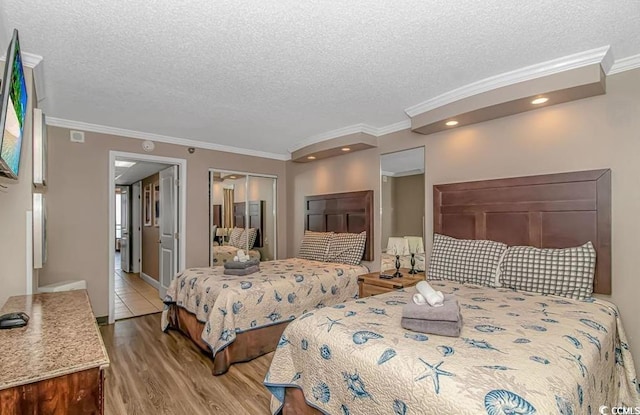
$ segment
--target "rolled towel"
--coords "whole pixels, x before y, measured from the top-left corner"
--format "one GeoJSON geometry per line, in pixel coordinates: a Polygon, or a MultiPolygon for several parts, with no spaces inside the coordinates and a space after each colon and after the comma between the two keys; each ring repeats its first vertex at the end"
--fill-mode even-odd
{"type": "Polygon", "coordinates": [[[225,268],[224,270],[224,274],[226,275],[243,276],[251,274],[259,271],[260,269],[258,265],[254,265],[247,268],[241,269],[233,269],[225,268]]]}
{"type": "Polygon", "coordinates": [[[444,297],[444,304],[440,307],[426,307],[422,305],[411,303],[404,305],[402,315],[403,318],[417,319],[433,321],[456,321],[460,320],[460,311],[458,302],[455,295],[447,294],[444,297]]]}
{"type": "Polygon", "coordinates": [[[417,293],[413,295],[413,302],[418,305],[423,305],[427,304],[427,302],[423,295],[419,293],[417,293]]]}
{"type": "Polygon", "coordinates": [[[225,270],[226,269],[244,269],[248,268],[252,266],[258,266],[260,261],[257,259],[251,259],[251,260],[244,262],[231,261],[227,261],[224,265],[225,270]]]}
{"type": "Polygon", "coordinates": [[[416,286],[419,294],[422,298],[418,297],[416,302],[416,297],[414,294],[414,302],[417,304],[422,304],[427,303],[433,307],[439,307],[443,305],[444,295],[439,291],[433,289],[428,282],[424,281],[420,281],[416,286]],[[425,302],[422,302],[423,298],[425,302]]]}

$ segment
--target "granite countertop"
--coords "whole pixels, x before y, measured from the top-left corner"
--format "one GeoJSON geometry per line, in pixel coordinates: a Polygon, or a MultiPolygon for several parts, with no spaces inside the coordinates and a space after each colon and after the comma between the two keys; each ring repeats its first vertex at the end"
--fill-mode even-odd
{"type": "Polygon", "coordinates": [[[107,353],[90,305],[86,290],[61,292],[10,297],[0,310],[0,314],[23,311],[30,316],[29,324],[24,327],[0,331],[0,390],[56,377],[88,369],[108,366],[109,362],[107,353]]]}

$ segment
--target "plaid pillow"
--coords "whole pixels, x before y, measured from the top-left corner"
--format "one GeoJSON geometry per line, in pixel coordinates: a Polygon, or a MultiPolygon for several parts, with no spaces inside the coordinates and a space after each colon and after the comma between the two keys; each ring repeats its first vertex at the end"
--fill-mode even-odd
{"type": "Polygon", "coordinates": [[[229,245],[236,247],[240,249],[245,249],[244,245],[242,245],[242,243],[241,239],[245,229],[243,228],[234,227],[231,232],[229,236],[229,245]]]}
{"type": "Polygon", "coordinates": [[[241,249],[249,250],[254,247],[257,236],[257,228],[250,228],[244,230],[239,239],[239,245],[233,245],[241,249]]]}
{"type": "Polygon", "coordinates": [[[358,234],[352,233],[335,233],[330,240],[326,262],[343,263],[353,265],[357,265],[361,262],[365,248],[366,242],[366,232],[364,231],[358,234]]]}
{"type": "Polygon", "coordinates": [[[507,245],[499,242],[487,240],[462,240],[435,233],[434,240],[428,272],[428,279],[443,279],[488,286],[494,286],[494,276],[503,252],[507,249],[507,245]]]}
{"type": "Polygon", "coordinates": [[[580,300],[590,297],[592,293],[596,259],[596,251],[590,241],[582,246],[562,249],[543,249],[527,246],[515,246],[508,249],[500,266],[500,281],[504,287],[520,290],[562,296],[580,300]]]}
{"type": "Polygon", "coordinates": [[[298,258],[320,261],[325,261],[329,246],[329,242],[334,232],[323,232],[305,231],[304,237],[298,253],[298,258]]]}

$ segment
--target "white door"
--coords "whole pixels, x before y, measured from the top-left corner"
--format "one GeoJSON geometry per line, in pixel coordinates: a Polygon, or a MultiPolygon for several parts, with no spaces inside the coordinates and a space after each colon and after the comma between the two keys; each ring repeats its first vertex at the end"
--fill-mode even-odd
{"type": "Polygon", "coordinates": [[[129,236],[129,241],[131,248],[131,256],[130,260],[131,268],[133,273],[139,273],[141,270],[141,233],[142,211],[142,206],[141,195],[142,183],[138,182],[131,185],[131,202],[132,206],[131,223],[131,232],[129,236]]]}
{"type": "Polygon", "coordinates": [[[129,193],[128,188],[122,187],[121,196],[121,241],[120,245],[121,261],[121,269],[125,272],[131,272],[130,265],[130,254],[129,231],[129,193]]]}
{"type": "Polygon", "coordinates": [[[160,285],[159,294],[161,299],[165,299],[166,291],[177,272],[178,268],[178,240],[179,236],[178,221],[178,170],[177,166],[173,166],[160,172],[160,207],[159,222],[160,244],[160,281],[160,285]]]}

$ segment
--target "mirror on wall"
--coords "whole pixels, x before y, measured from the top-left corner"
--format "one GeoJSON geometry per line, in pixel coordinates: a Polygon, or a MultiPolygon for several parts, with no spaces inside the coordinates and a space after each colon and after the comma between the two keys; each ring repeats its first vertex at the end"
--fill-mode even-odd
{"type": "Polygon", "coordinates": [[[210,192],[210,266],[219,266],[230,260],[234,259],[240,248],[252,259],[266,261],[275,259],[277,254],[276,247],[276,191],[277,181],[276,177],[257,175],[248,173],[218,170],[210,170],[209,174],[210,192]]]}
{"type": "Polygon", "coordinates": [[[395,270],[396,255],[399,255],[400,264],[401,268],[411,268],[411,257],[413,253],[415,263],[414,267],[418,271],[425,271],[424,237],[425,203],[425,168],[424,163],[425,157],[424,146],[412,149],[381,155],[381,253],[381,271],[395,270]]]}

